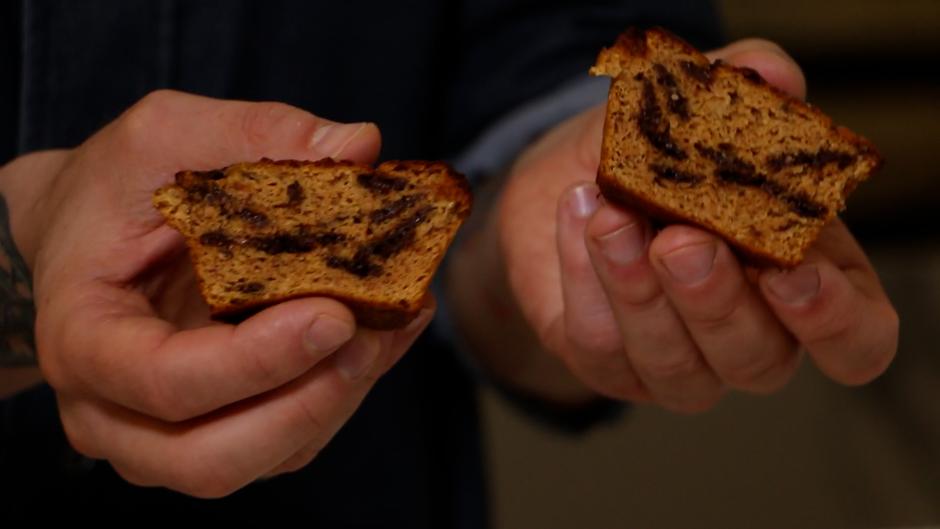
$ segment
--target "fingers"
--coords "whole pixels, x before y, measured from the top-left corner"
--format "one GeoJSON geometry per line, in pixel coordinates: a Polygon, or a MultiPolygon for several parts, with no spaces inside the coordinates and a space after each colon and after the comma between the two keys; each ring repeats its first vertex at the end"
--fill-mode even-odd
{"type": "Polygon", "coordinates": [[[759,39],[744,39],[731,44],[725,47],[706,54],[711,60],[719,59],[736,66],[751,68],[759,72],[763,78],[773,85],[793,96],[802,99],[806,98],[806,81],[801,69],[795,61],[778,45],[770,41],[759,39]]]}
{"type": "Polygon", "coordinates": [[[768,393],[782,388],[792,376],[797,365],[797,348],[794,341],[752,287],[736,258],[725,244],[713,235],[698,229],[678,225],[665,228],[650,245],[650,258],[660,282],[696,345],[722,381],[733,388],[762,393],[768,393]]]}
{"type": "Polygon", "coordinates": [[[351,313],[341,303],[323,298],[294,300],[268,308],[238,325],[216,325],[180,331],[168,323],[154,317],[144,299],[135,307],[127,305],[133,295],[122,291],[113,296],[126,298],[120,302],[102,299],[100,292],[90,299],[71,300],[67,296],[50,309],[49,320],[42,322],[40,333],[50,346],[41,348],[48,354],[42,363],[50,382],[59,390],[90,393],[128,408],[168,421],[182,421],[280,386],[303,374],[350,339],[356,327],[351,313]]]}
{"type": "Polygon", "coordinates": [[[595,273],[584,239],[584,230],[589,219],[599,207],[599,190],[596,185],[584,183],[572,187],[562,196],[559,207],[557,240],[561,270],[564,311],[561,328],[568,346],[561,349],[563,359],[574,372],[594,390],[613,398],[635,401],[646,400],[649,396],[633,369],[623,347],[619,329],[603,286],[595,273]]]}
{"type": "Polygon", "coordinates": [[[803,264],[791,271],[765,270],[760,277],[760,287],[767,302],[777,316],[804,346],[820,369],[834,380],[850,385],[867,383],[885,371],[897,352],[899,323],[898,315],[882,289],[875,273],[845,227],[838,221],[826,229],[815,251],[811,251],[803,264]]]}
{"type": "Polygon", "coordinates": [[[376,380],[411,344],[430,321],[431,311],[427,310],[406,329],[394,332],[360,330],[330,361],[324,362],[289,384],[274,391],[187,423],[167,424],[100,401],[64,400],[61,407],[70,441],[81,451],[107,458],[124,477],[140,485],[159,485],[200,497],[224,496],[272,470],[295,468],[318,453],[352,414],[376,380]]]}
{"type": "Polygon", "coordinates": [[[626,354],[637,373],[654,398],[667,409],[686,412],[702,411],[714,405],[722,394],[722,385],[704,359],[660,285],[655,270],[647,258],[648,245],[652,238],[650,228],[642,217],[604,204],[588,222],[585,234],[588,249],[597,275],[607,294],[610,306],[616,318],[626,354]]]}

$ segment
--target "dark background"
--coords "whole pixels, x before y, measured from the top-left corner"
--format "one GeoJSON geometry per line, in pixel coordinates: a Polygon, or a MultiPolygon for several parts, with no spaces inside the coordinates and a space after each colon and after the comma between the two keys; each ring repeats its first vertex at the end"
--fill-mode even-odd
{"type": "Polygon", "coordinates": [[[864,388],[844,388],[824,379],[809,362],[786,391],[771,397],[731,396],[710,413],[689,418],[643,408],[618,422],[579,439],[566,438],[531,424],[490,395],[484,395],[494,513],[499,528],[598,528],[631,527],[776,528],[907,527],[940,524],[940,240],[937,219],[940,200],[940,0],[799,0],[777,1],[721,0],[729,37],[763,36],[779,42],[797,58],[807,74],[810,100],[843,124],[875,141],[887,160],[885,168],[851,197],[845,218],[868,250],[902,318],[899,356],[886,375],[864,388]]]}

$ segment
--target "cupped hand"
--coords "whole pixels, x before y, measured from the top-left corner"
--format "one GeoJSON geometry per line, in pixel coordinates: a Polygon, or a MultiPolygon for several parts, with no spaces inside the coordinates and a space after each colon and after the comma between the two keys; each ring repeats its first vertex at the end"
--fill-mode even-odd
{"type": "Polygon", "coordinates": [[[201,497],[223,496],[259,478],[297,469],[309,462],[352,414],[373,384],[407,350],[430,319],[433,303],[406,329],[387,333],[357,328],[351,312],[338,302],[323,298],[300,299],[273,306],[234,326],[212,322],[200,296],[181,236],[167,226],[151,204],[152,192],[183,169],[205,170],[261,158],[317,159],[328,156],[371,163],[377,155],[381,140],[374,124],[337,124],[284,104],[223,101],[168,91],[151,93],[75,150],[42,152],[22,157],[3,168],[7,182],[21,179],[33,198],[20,201],[13,216],[22,253],[33,266],[38,358],[43,375],[56,392],[65,432],[76,450],[90,457],[108,460],[123,477],[138,485],[163,486],[201,497]]]}
{"type": "MultiPolygon", "coordinates": [[[[694,412],[710,409],[728,389],[767,394],[783,387],[793,375],[805,351],[830,378],[845,384],[863,384],[885,371],[897,349],[898,317],[863,251],[839,219],[828,225],[802,265],[791,271],[748,268],[722,240],[701,229],[677,224],[656,232],[643,214],[605,203],[593,182],[599,159],[604,108],[595,108],[562,124],[529,149],[516,164],[501,197],[496,221],[509,285],[521,311],[546,350],[558,356],[581,381],[596,392],[618,399],[656,403],[673,411],[694,412]]],[[[775,44],[749,39],[712,53],[710,57],[757,70],[771,83],[802,99],[806,85],[799,67],[775,44]]]]}

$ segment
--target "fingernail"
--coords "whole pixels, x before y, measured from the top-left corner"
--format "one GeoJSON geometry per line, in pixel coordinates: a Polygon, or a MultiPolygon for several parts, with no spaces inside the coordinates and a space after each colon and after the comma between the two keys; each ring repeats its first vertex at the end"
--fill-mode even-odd
{"type": "Polygon", "coordinates": [[[585,219],[591,216],[599,208],[598,192],[597,188],[591,184],[584,184],[573,188],[568,193],[566,198],[568,210],[573,217],[581,219],[585,219]]]}
{"type": "Polygon", "coordinates": [[[311,353],[318,356],[322,356],[333,352],[351,339],[354,333],[354,327],[347,322],[328,315],[318,315],[305,333],[304,345],[311,353]]]}
{"type": "Polygon", "coordinates": [[[713,269],[717,248],[714,242],[708,242],[685,246],[672,251],[662,256],[661,261],[666,269],[675,281],[688,285],[697,283],[705,279],[713,269]]]}
{"type": "Polygon", "coordinates": [[[353,123],[351,124],[330,124],[319,127],[315,132],[310,142],[310,148],[315,149],[321,153],[336,159],[351,141],[367,126],[367,123],[353,123]]]}
{"type": "Polygon", "coordinates": [[[372,331],[361,331],[352,341],[336,355],[336,368],[348,381],[355,381],[361,378],[370,371],[380,353],[381,345],[378,337],[372,331]]]}
{"type": "Polygon", "coordinates": [[[605,257],[613,263],[619,265],[627,265],[634,262],[646,252],[646,237],[645,232],[638,222],[632,222],[610,233],[596,238],[597,243],[605,257]]]}
{"type": "Polygon", "coordinates": [[[783,302],[793,305],[803,304],[818,294],[820,286],[820,278],[818,268],[814,265],[804,265],[790,271],[781,271],[770,276],[767,280],[767,286],[772,293],[783,302]]]}

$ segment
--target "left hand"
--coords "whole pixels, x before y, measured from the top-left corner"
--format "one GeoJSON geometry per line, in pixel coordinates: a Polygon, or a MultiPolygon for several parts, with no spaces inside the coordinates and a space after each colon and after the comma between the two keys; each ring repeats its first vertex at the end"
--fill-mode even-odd
{"type": "MultiPolygon", "coordinates": [[[[897,351],[898,317],[865,255],[844,225],[837,219],[826,228],[801,267],[789,272],[752,269],[741,263],[721,239],[698,228],[676,224],[656,233],[642,214],[603,203],[593,182],[598,164],[604,108],[595,108],[562,124],[529,149],[515,166],[500,197],[492,227],[496,230],[508,287],[524,318],[545,350],[559,357],[581,382],[600,394],[631,401],[653,401],[672,411],[695,412],[711,408],[728,388],[765,394],[782,388],[794,374],[804,349],[826,375],[843,384],[861,384],[873,379],[885,370],[897,351]]],[[[758,70],[769,82],[802,99],[806,86],[799,68],[778,46],[765,41],[741,41],[710,56],[758,70]]]]}

